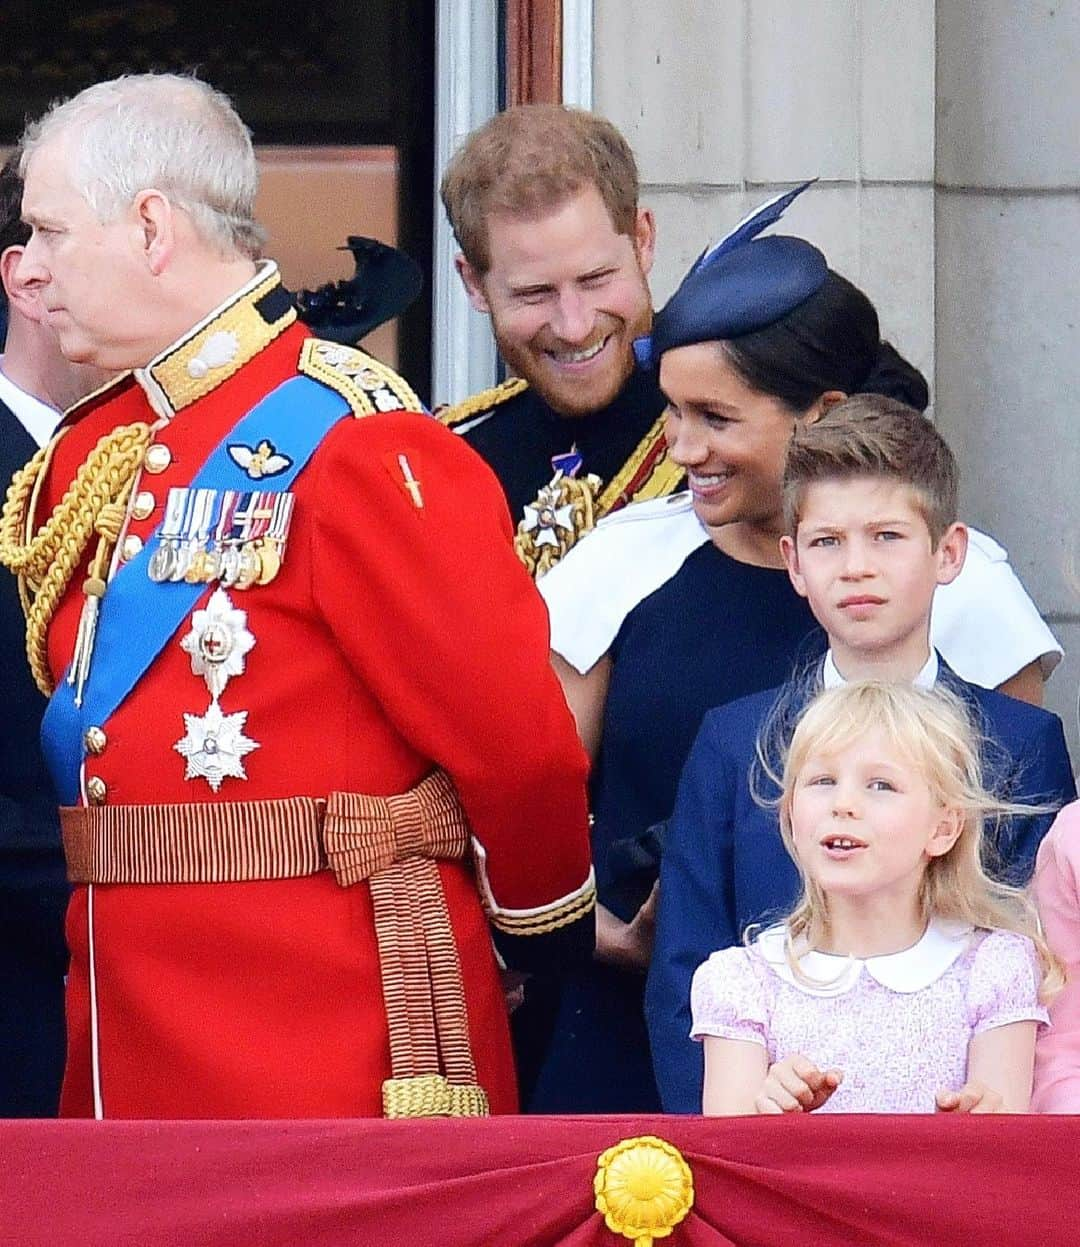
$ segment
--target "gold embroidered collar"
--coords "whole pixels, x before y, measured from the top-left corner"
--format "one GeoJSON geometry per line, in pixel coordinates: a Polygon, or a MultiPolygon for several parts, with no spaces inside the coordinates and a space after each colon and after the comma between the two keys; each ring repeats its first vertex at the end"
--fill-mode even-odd
{"type": "Polygon", "coordinates": [[[156,357],[144,368],[134,370],[134,375],[157,414],[168,419],[207,394],[228,379],[279,336],[296,318],[296,309],[281,283],[277,267],[272,261],[261,261],[253,278],[234,295],[156,357]]]}

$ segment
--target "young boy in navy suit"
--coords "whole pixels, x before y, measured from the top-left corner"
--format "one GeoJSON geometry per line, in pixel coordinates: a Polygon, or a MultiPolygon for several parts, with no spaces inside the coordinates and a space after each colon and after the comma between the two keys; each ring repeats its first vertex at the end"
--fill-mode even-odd
{"type": "MultiPolygon", "coordinates": [[[[948,445],[926,419],[901,403],[874,395],[860,395],[836,405],[815,423],[796,428],[783,476],[786,534],[780,542],[792,581],[828,635],[826,657],[782,686],[717,708],[707,713],[683,772],[663,851],[658,927],[645,1001],[655,1070],[665,1111],[700,1112],[702,1077],[702,1047],[689,1039],[691,974],[714,950],[740,942],[747,926],[787,912],[798,894],[799,876],[782,843],[773,806],[784,745],[803,706],[818,689],[857,679],[907,680],[928,687],[940,682],[963,697],[984,737],[983,761],[989,786],[1012,802],[1058,806],[1073,798],[1075,789],[1061,723],[1054,714],[960,680],[928,643],[934,589],[952,582],[963,564],[968,533],[956,519],[957,467],[948,445]]],[[[1026,882],[1051,814],[1013,817],[998,833],[994,870],[1011,882],[1026,882]]]]}

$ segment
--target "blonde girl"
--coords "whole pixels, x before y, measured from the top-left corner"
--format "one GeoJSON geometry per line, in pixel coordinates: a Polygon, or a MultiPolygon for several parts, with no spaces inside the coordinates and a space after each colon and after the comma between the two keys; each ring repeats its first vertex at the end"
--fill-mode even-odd
{"type": "Polygon", "coordinates": [[[864,1112],[1025,1112],[1029,1104],[1036,1030],[1048,1020],[1044,1003],[1061,984],[1061,971],[1040,936],[1035,912],[1022,892],[991,880],[983,867],[985,822],[1014,808],[993,799],[982,786],[977,740],[962,703],[946,692],[867,680],[824,692],[811,703],[798,723],[785,761],[780,812],[781,834],[803,877],[803,894],[788,919],[749,938],[746,946],[715,952],[693,977],[693,1037],[705,1043],[704,1113],[715,1114],[787,1113],[814,1110],[864,1112]]]}

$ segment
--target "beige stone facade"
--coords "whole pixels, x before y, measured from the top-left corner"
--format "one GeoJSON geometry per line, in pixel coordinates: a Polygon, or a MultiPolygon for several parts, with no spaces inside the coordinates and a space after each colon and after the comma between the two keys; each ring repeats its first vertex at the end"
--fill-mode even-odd
{"type": "Polygon", "coordinates": [[[1047,687],[1047,704],[1063,716],[1075,760],[1080,760],[1076,694],[1080,675],[1080,441],[1074,413],[1080,386],[1080,0],[1020,5],[1003,0],[617,0],[594,0],[593,104],[626,132],[640,158],[646,200],[660,224],[654,292],[662,302],[695,255],[774,189],[817,175],[821,183],[789,210],[786,227],[822,245],[832,265],[866,289],[879,307],[884,333],[931,378],[935,416],[962,459],[964,515],[1005,544],[1022,579],[1067,648],[1067,657],[1047,687]]]}

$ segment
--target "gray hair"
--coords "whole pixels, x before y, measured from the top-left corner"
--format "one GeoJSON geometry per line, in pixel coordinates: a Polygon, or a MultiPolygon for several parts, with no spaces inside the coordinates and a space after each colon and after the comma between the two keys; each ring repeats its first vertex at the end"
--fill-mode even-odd
{"type": "Polygon", "coordinates": [[[122,76],[90,86],[67,101],[54,103],[40,119],[29,124],[22,138],[21,173],[38,148],[60,135],[73,137],[70,174],[76,187],[102,222],[115,219],[142,190],[156,189],[189,215],[201,238],[227,255],[234,252],[257,259],[265,236],[253,216],[258,173],[250,132],[224,94],[192,76],[152,73],[122,76]]]}

